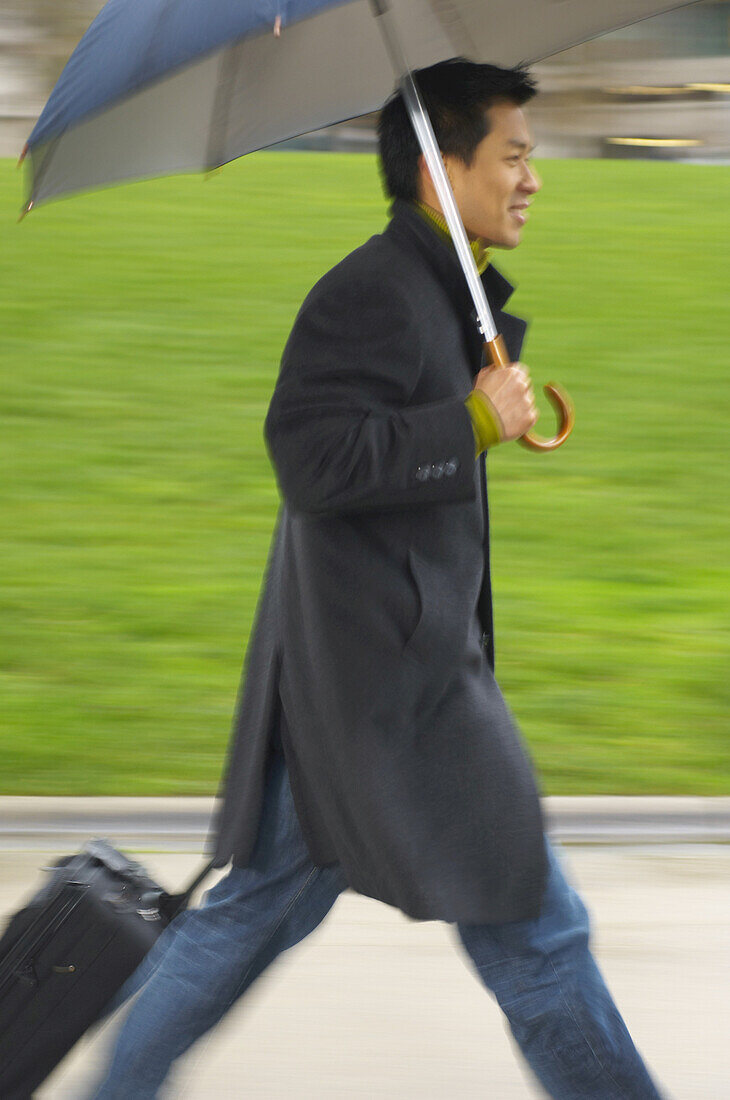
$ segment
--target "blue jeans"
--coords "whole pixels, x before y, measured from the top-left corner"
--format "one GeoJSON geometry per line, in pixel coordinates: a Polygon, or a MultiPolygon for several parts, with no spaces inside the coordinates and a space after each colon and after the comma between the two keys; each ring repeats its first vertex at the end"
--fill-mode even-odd
{"type": "MultiPolygon", "coordinates": [[[[346,885],[338,866],[317,868],[311,863],[298,823],[282,757],[274,756],[270,764],[259,836],[250,868],[234,868],[206,895],[203,908],[185,911],[172,922],[122,992],[121,1000],[142,989],[121,1029],[108,1075],[95,1094],[96,1100],[147,1100],[155,1097],[173,1061],[214,1025],[278,955],[302,940],[322,921],[346,885]]],[[[536,919],[500,925],[458,926],[458,934],[482,981],[498,1000],[522,1053],[549,1095],[559,1100],[657,1100],[658,1095],[589,951],[588,917],[581,900],[565,881],[554,853],[549,851],[550,871],[541,915],[536,919]]]]}

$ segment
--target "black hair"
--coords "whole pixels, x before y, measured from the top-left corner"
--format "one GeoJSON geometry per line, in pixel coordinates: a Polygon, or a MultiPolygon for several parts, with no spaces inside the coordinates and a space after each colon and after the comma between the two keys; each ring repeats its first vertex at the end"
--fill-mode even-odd
{"type": "MultiPolygon", "coordinates": [[[[468,166],[472,161],[477,146],[489,131],[487,110],[496,100],[505,99],[520,107],[536,94],[536,83],[527,69],[521,66],[505,69],[488,64],[478,64],[459,57],[416,71],[414,75],[422,100],[431,120],[437,143],[443,154],[455,156],[468,166]]],[[[400,90],[396,90],[383,107],[378,122],[378,143],[381,172],[386,193],[392,198],[414,201],[418,198],[418,163],[421,151],[400,90]]]]}

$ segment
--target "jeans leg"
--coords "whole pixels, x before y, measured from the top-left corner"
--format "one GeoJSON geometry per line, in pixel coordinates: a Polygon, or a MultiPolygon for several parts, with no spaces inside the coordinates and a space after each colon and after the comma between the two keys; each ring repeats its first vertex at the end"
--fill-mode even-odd
{"type": "Polygon", "coordinates": [[[144,981],[141,991],[122,1027],[106,1079],[94,1095],[97,1100],[153,1100],[174,1061],[218,1021],[275,957],[307,936],[327,914],[345,884],[338,867],[315,868],[310,861],[298,824],[282,759],[274,759],[268,780],[262,822],[251,867],[233,869],[207,894],[202,908],[181,913],[169,926],[129,984],[130,994],[144,981]]]}
{"type": "Polygon", "coordinates": [[[550,870],[541,915],[536,919],[498,925],[458,926],[459,935],[484,984],[493,992],[508,1020],[514,1036],[526,1060],[549,1095],[556,1100],[658,1100],[659,1095],[637,1051],[589,950],[589,918],[580,897],[565,881],[554,851],[548,846],[550,870]]]}

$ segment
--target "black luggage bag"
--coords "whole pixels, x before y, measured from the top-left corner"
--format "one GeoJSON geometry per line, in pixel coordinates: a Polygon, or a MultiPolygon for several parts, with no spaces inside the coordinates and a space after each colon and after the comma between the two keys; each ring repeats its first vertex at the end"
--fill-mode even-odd
{"type": "Polygon", "coordinates": [[[49,870],[50,879],[26,906],[12,917],[0,942],[0,1097],[4,1100],[27,1100],[87,1029],[104,1015],[105,1009],[175,915],[187,905],[193,892],[211,868],[209,863],[183,893],[170,895],[153,881],[141,865],[132,861],[105,841],[93,840],[77,855],[65,857],[49,870]]]}

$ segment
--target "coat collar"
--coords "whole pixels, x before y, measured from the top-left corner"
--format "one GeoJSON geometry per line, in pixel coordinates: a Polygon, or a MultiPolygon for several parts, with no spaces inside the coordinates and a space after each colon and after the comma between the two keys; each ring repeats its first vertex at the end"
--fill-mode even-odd
{"type": "MultiPolygon", "coordinates": [[[[389,236],[419,251],[449,290],[459,304],[471,311],[473,307],[467,283],[457,255],[452,245],[441,238],[414,207],[403,200],[396,199],[391,210],[391,220],[385,232],[389,236]]],[[[490,304],[494,309],[501,310],[515,289],[491,263],[481,277],[490,304]]]]}

